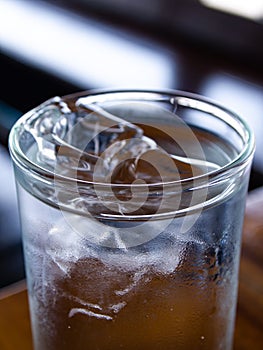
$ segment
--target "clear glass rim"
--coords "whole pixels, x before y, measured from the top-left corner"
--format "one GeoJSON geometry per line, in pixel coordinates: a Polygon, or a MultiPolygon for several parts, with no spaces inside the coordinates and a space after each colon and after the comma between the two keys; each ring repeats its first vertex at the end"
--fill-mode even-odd
{"type": "MultiPolygon", "coordinates": [[[[147,90],[143,89],[93,89],[62,96],[63,99],[77,99],[83,97],[94,97],[112,94],[137,94],[142,96],[148,94],[155,96],[163,96],[180,99],[180,105],[211,114],[220,119],[229,125],[224,119],[224,115],[230,117],[233,124],[231,125],[244,141],[244,146],[239,154],[235,158],[225,165],[220,168],[198,176],[166,182],[158,183],[152,183],[146,185],[150,190],[160,186],[171,186],[192,184],[193,182],[198,180],[199,185],[202,181],[209,182],[216,178],[235,170],[246,165],[252,157],[255,149],[255,143],[254,134],[248,123],[236,113],[223,105],[213,100],[198,94],[178,90],[164,89],[160,90],[154,89],[147,90]]],[[[27,119],[35,114],[38,106],[25,114],[14,124],[10,132],[9,139],[9,149],[13,160],[20,168],[25,169],[46,181],[51,178],[56,178],[56,181],[61,181],[66,182],[77,181],[79,185],[96,185],[103,189],[126,188],[131,186],[131,184],[100,183],[67,177],[48,170],[31,161],[23,152],[19,146],[17,138],[17,131],[20,127],[27,119]]],[[[146,184],[133,184],[133,187],[140,188],[146,184]]]]}

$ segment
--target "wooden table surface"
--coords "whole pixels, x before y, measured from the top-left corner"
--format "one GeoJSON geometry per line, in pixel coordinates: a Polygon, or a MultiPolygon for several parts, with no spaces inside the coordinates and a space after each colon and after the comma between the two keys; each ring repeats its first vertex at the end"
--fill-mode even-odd
{"type": "MultiPolygon", "coordinates": [[[[263,188],[250,193],[248,198],[246,212],[244,227],[242,252],[240,269],[238,307],[234,340],[234,350],[263,350],[263,188]]],[[[25,280],[15,285],[0,290],[0,350],[31,350],[32,346],[28,307],[26,287],[25,280]]]]}

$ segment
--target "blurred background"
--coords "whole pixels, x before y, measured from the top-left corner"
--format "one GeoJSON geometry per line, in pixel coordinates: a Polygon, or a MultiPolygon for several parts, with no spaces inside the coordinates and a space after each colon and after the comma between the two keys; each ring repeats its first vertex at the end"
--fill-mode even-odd
{"type": "Polygon", "coordinates": [[[49,98],[92,88],[139,88],[156,89],[169,88],[189,91],[207,96],[236,111],[246,119],[255,131],[257,143],[257,149],[253,165],[249,191],[263,185],[263,64],[263,0],[240,1],[236,0],[42,0],[0,0],[0,165],[0,288],[24,278],[24,267],[14,180],[7,145],[9,131],[16,120],[24,113],[49,98]]]}

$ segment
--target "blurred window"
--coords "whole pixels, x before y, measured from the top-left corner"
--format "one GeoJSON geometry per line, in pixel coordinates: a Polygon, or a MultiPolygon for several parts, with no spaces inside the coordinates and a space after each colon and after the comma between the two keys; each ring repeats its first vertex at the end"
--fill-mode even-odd
{"type": "Polygon", "coordinates": [[[13,0],[11,1],[0,1],[0,41],[1,49],[5,52],[44,69],[83,88],[90,86],[97,87],[129,87],[145,88],[170,87],[174,82],[175,72],[174,61],[170,58],[166,50],[156,44],[152,44],[147,40],[122,35],[118,31],[105,26],[98,22],[73,13],[62,8],[38,1],[13,0]]]}
{"type": "Polygon", "coordinates": [[[244,17],[249,18],[255,20],[263,19],[263,1],[261,0],[251,0],[247,1],[239,0],[200,0],[201,3],[207,6],[215,9],[220,10],[244,17]]]}

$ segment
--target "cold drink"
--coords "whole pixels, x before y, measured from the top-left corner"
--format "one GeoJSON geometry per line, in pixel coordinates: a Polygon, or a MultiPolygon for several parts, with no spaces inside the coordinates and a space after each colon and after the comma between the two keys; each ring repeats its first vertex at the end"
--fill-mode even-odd
{"type": "Polygon", "coordinates": [[[229,125],[217,115],[208,126],[199,122],[200,115],[208,113],[196,107],[196,97],[185,95],[176,101],[176,112],[179,117],[174,118],[174,95],[143,94],[120,92],[92,96],[88,102],[85,96],[68,97],[46,103],[20,124],[21,150],[34,165],[30,175],[26,175],[14,151],[23,234],[32,325],[35,349],[88,349],[97,350],[126,349],[231,349],[232,345],[236,303],[241,233],[253,141],[243,141],[244,135],[238,135],[242,121],[236,120],[237,126],[229,125]],[[245,158],[238,159],[246,144],[251,143],[245,158]],[[226,131],[233,136],[226,138],[226,131]]]}

